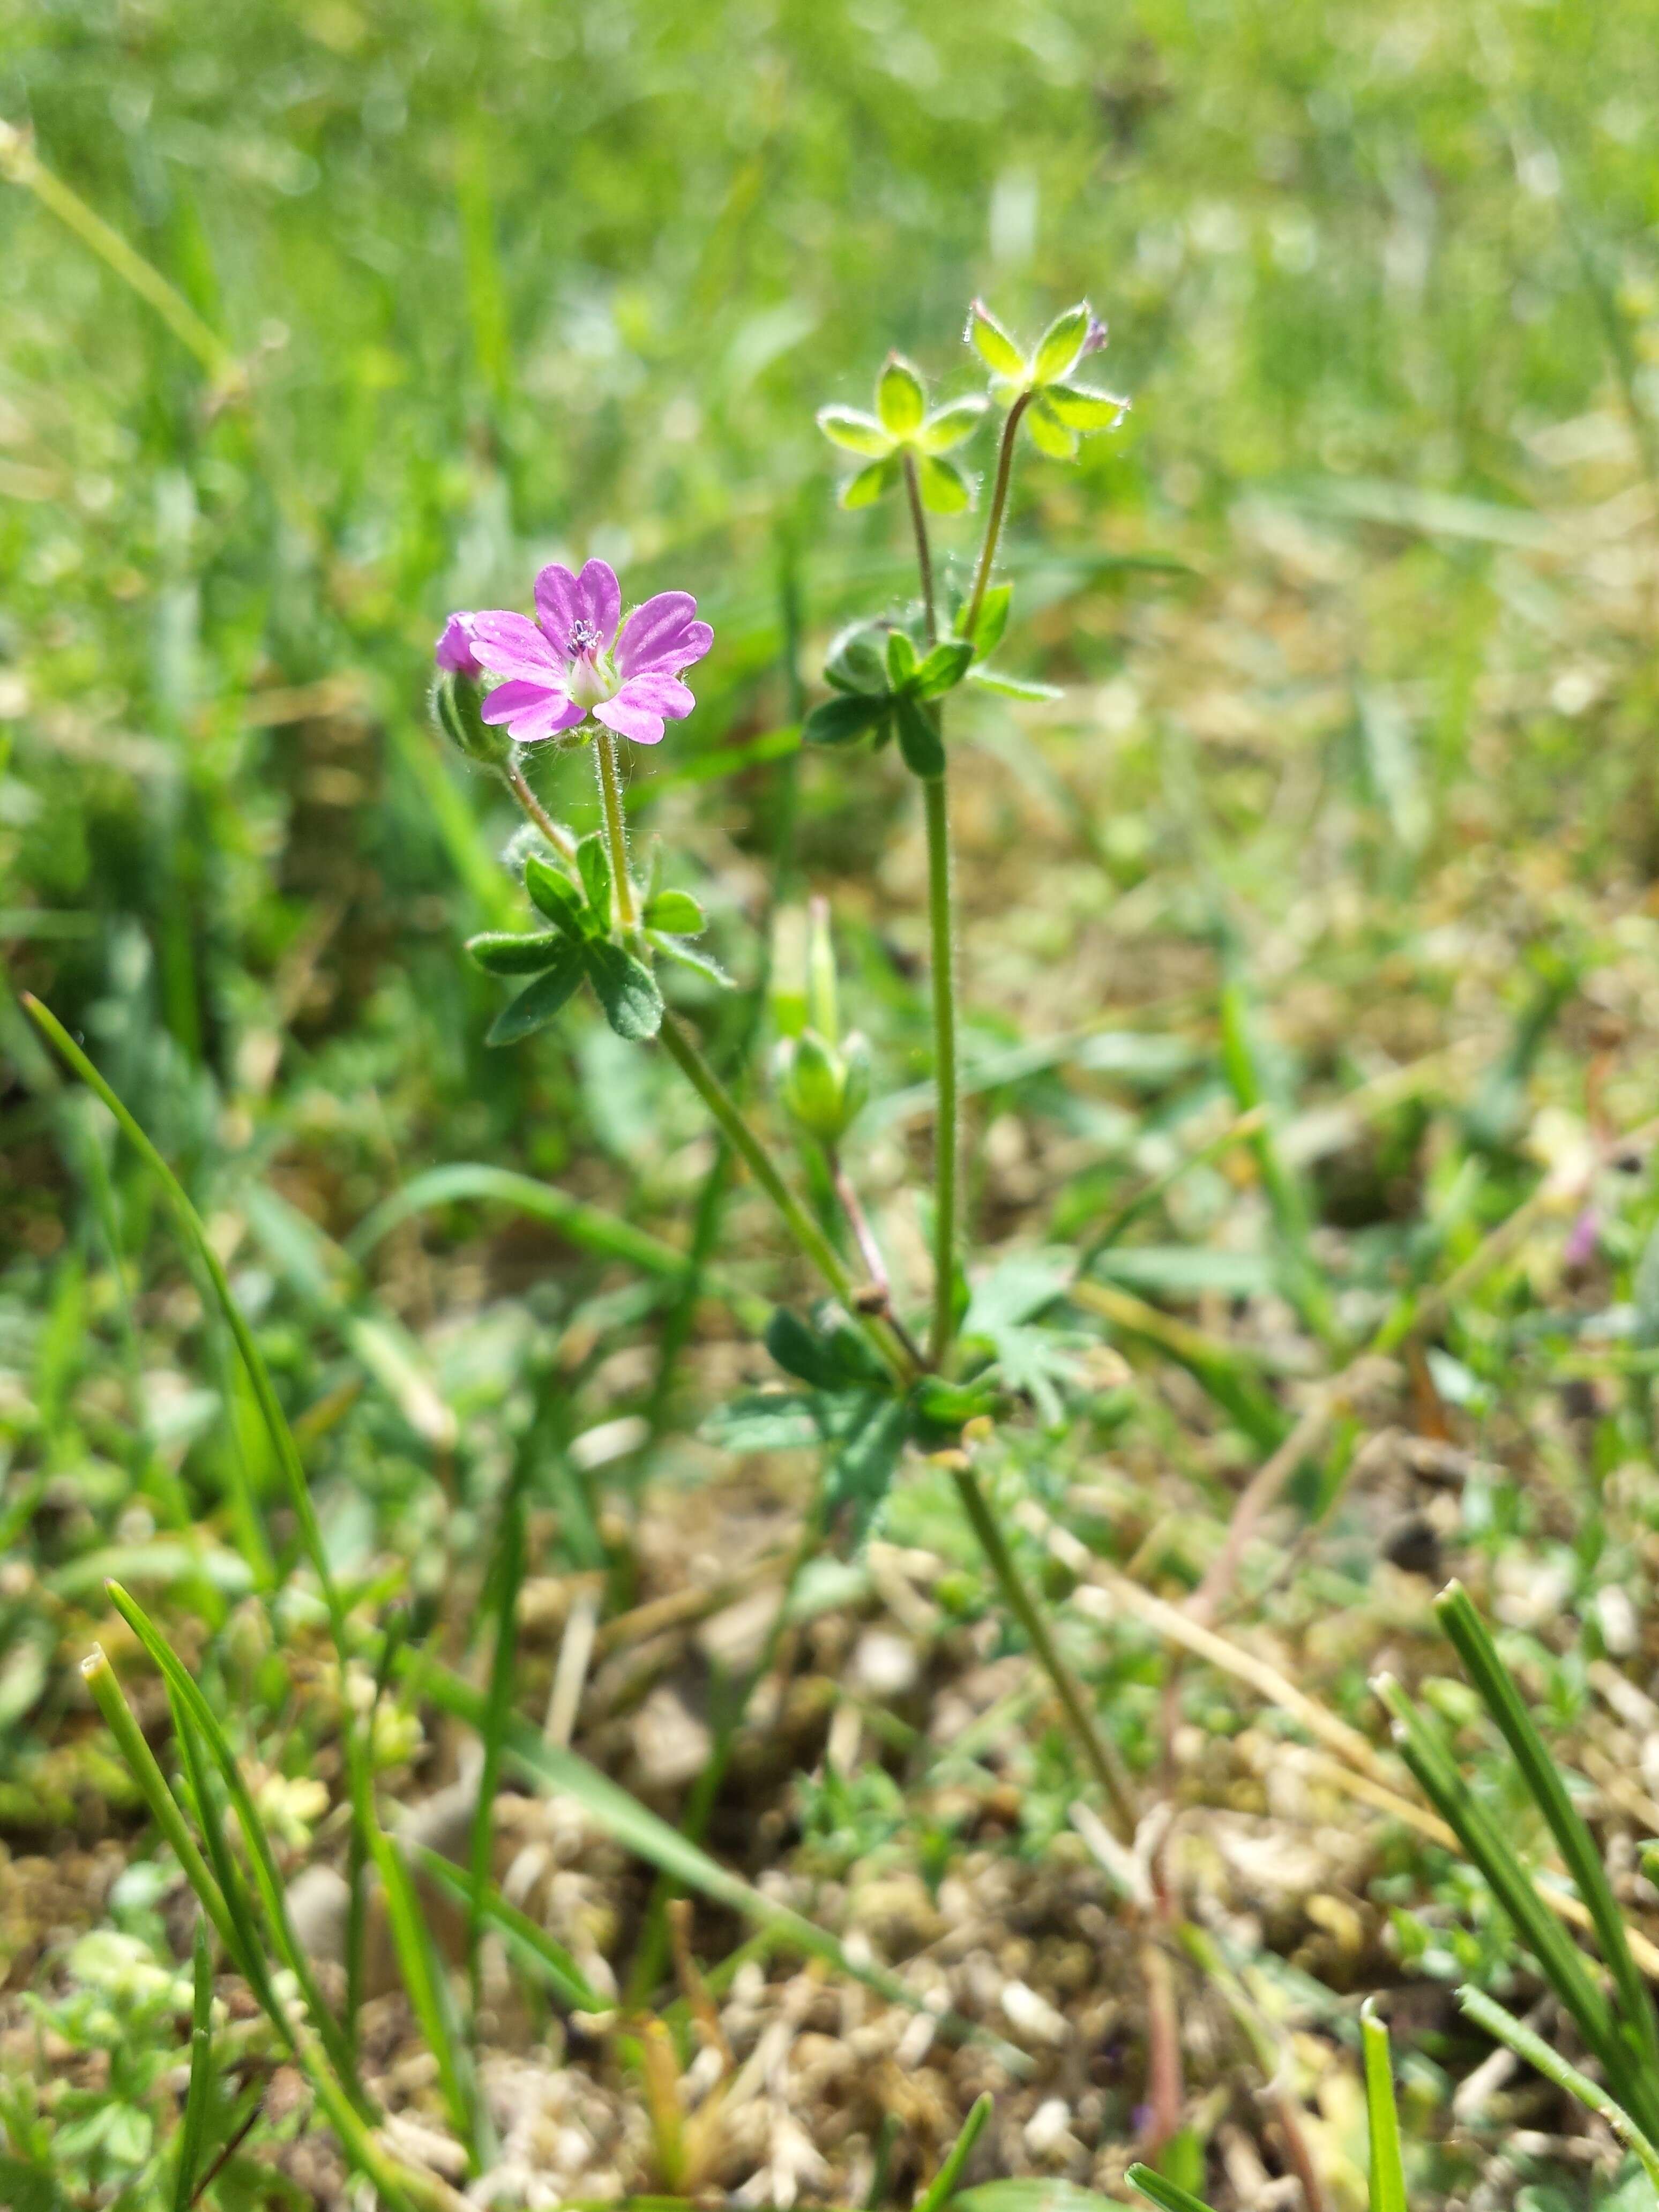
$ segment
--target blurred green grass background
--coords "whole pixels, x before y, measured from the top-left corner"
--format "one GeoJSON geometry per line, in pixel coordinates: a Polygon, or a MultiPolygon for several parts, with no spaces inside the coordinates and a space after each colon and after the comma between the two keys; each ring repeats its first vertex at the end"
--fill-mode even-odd
{"type": "MultiPolygon", "coordinates": [[[[48,909],[10,932],[22,973],[77,1013],[99,993],[142,996],[185,1061],[219,1074],[261,983],[352,857],[385,887],[378,937],[365,937],[346,1002],[354,1013],[399,969],[422,976],[397,1008],[410,1051],[463,1054],[449,953],[427,960],[417,939],[454,879],[399,738],[419,717],[426,648],[447,605],[523,600],[529,568],[550,553],[605,552],[639,592],[672,580],[696,590],[722,629],[686,750],[785,715],[756,681],[773,656],[779,535],[799,548],[810,613],[822,618],[887,537],[885,518],[831,526],[813,405],[862,392],[889,343],[945,373],[973,290],[1025,324],[1086,291],[1112,321],[1111,378],[1136,400],[1123,434],[1092,444],[1074,477],[1041,471],[1061,544],[1083,551],[1196,545],[1253,489],[1389,483],[1493,504],[1524,529],[1541,473],[1528,434],[1608,403],[1651,441],[1655,162],[1644,126],[1655,18],[1646,6],[1123,5],[806,5],[287,7],[58,5],[10,12],[0,50],[0,113],[34,127],[40,155],[143,251],[252,368],[254,402],[209,415],[201,370],[153,314],[21,191],[0,198],[0,472],[7,803],[0,825],[7,907],[48,909]],[[247,702],[347,675],[361,678],[390,745],[383,802],[348,804],[356,762],[296,769],[296,726],[247,702]],[[349,815],[319,847],[306,811],[349,815]]],[[[1376,674],[1444,680],[1440,787],[1459,777],[1458,693],[1481,643],[1477,532],[1396,579],[1361,643],[1376,674]]]]}

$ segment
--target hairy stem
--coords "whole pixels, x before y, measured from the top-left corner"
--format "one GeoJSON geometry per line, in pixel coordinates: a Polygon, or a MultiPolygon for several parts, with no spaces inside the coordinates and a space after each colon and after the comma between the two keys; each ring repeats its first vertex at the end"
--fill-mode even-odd
{"type": "Polygon", "coordinates": [[[1057,1695],[1079,1747],[1107,1799],[1121,1841],[1133,1842],[1139,1816],[1130,1782],[1115,1752],[1099,1730],[1083,1690],[1060,1653],[1042,1606],[1024,1582],[1000,1524],[970,1466],[964,1463],[952,1468],[954,1483],[973,1528],[1010,1610],[1020,1624],[1057,1695]]]}
{"type": "Polygon", "coordinates": [[[515,760],[509,758],[500,772],[520,808],[556,852],[566,861],[574,862],[575,842],[568,831],[552,819],[536,796],[515,760]]]}
{"type": "Polygon", "coordinates": [[[1019,422],[1032,395],[1023,392],[1012,403],[1006,420],[1000,448],[992,501],[984,539],[962,632],[971,640],[975,634],[1004,523],[1016,438],[1019,422]]]}
{"type": "Polygon", "coordinates": [[[936,1091],[934,1285],[930,1355],[936,1364],[948,1352],[955,1326],[956,1231],[958,1132],[957,1055],[948,808],[945,780],[943,776],[922,781],[927,849],[930,941],[936,1091]]]}
{"type": "Polygon", "coordinates": [[[692,1039],[672,1012],[665,1012],[659,1034],[661,1042],[697,1092],[732,1148],[741,1157],[784,1222],[793,1239],[848,1311],[860,1322],[881,1357],[901,1382],[914,1378],[915,1364],[888,1327],[878,1319],[860,1316],[852,1277],[824,1233],[787,1186],[768,1151],[692,1039]]]}
{"type": "Polygon", "coordinates": [[[903,477],[916,548],[927,638],[930,647],[937,639],[937,624],[933,566],[925,515],[921,497],[918,476],[914,453],[907,447],[903,455],[903,477]]]}
{"type": "Polygon", "coordinates": [[[638,918],[629,869],[625,827],[614,738],[602,725],[596,729],[594,750],[611,865],[617,920],[624,931],[631,933],[637,927],[638,918]]]}

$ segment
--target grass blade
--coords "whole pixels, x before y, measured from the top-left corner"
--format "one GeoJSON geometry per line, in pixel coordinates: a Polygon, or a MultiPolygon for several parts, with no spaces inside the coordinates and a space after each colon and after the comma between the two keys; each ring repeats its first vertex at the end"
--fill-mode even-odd
{"type": "Polygon", "coordinates": [[[993,2107],[993,2098],[986,2092],[976,2100],[965,2118],[956,2140],[930,2185],[915,2206],[915,2212],[940,2212],[955,2192],[971,2152],[989,2118],[993,2107]]]}
{"type": "Polygon", "coordinates": [[[195,2194],[205,2132],[212,2079],[212,1976],[206,1919],[197,1921],[193,1950],[194,1977],[190,2073],[185,2106],[180,2129],[179,2161],[173,2192],[173,2212],[188,2212],[195,2194]]]}
{"type": "Polygon", "coordinates": [[[143,1734],[132,1715],[106,1653],[96,1644],[81,1663],[82,1674],[163,1837],[167,1842],[231,1960],[240,1972],[244,1970],[240,1938],[228,1912],[220,1887],[210,1871],[143,1734]]]}
{"type": "Polygon", "coordinates": [[[96,1648],[82,1664],[84,1679],[146,1799],[156,1824],[169,1842],[231,1959],[258,1998],[283,2044],[309,2079],[320,2106],[351,2161],[368,2177],[390,2212],[452,2212],[459,2199],[432,2178],[410,2172],[380,2148],[354,2100],[331,2069],[312,2037],[297,2029],[271,1990],[256,1934],[252,1945],[231,1914],[123,1697],[105,1653],[96,1648]]]}
{"type": "MultiPolygon", "coordinates": [[[[218,1719],[190,1674],[143,1611],[118,1583],[108,1584],[110,1598],[158,1667],[193,1730],[201,1736],[229,1795],[246,1847],[254,1883],[276,1954],[297,1981],[304,2002],[335,2070],[367,2112],[373,2109],[356,2077],[349,2051],[337,2022],[324,2001],[308,1957],[295,1939],[287,1914],[283,1884],[264,1827],[218,1719]]],[[[210,1800],[204,1796],[201,1812],[205,1821],[210,1800]]]]}
{"type": "Polygon", "coordinates": [[[504,1204],[551,1224],[571,1242],[602,1259],[626,1261],[646,1273],[677,1280],[685,1269],[685,1255],[666,1243],[599,1207],[569,1197],[555,1186],[517,1171],[475,1162],[459,1162],[433,1169],[417,1176],[373,1208],[346,1241],[345,1250],[359,1261],[394,1228],[414,1213],[470,1199],[504,1204]]]}
{"type": "Polygon", "coordinates": [[[1625,2110],[1606,2090],[1583,2074],[1528,2027],[1480,1990],[1466,1985],[1458,1990],[1458,2002],[1467,2015],[1547,2079],[1601,2117],[1617,2136],[1638,2158],[1657,2193],[1659,2190],[1659,2149],[1625,2110]]]}
{"type": "Polygon", "coordinates": [[[371,1799],[354,1807],[358,1824],[366,1837],[386,1903],[388,1924],[404,1984],[422,2033],[435,2062],[451,2123],[475,2170],[481,2170],[488,2162],[488,2131],[470,2060],[461,2039],[443,1963],[438,1957],[404,1855],[385,1833],[371,1799]]]}
{"type": "Polygon", "coordinates": [[[206,1274],[241,1356],[282,1470],[311,1563],[318,1575],[343,1660],[345,1650],[343,1611],[327,1562],[319,1525],[296,1445],[261,1353],[233,1294],[222,1265],[208,1238],[199,1214],[161,1155],[128,1109],[49,1009],[27,992],[20,1000],[36,1026],[115,1118],[122,1132],[159,1181],[187,1243],[206,1274]]]}
{"type": "Polygon", "coordinates": [[[1538,1893],[1536,1887],[1500,1831],[1470,1792],[1443,1741],[1393,1679],[1383,1675],[1373,1686],[1395,1720],[1396,1742],[1414,1776],[1486,1881],[1544,1970],[1548,1980],[1613,2077],[1621,2081],[1629,2071],[1630,2051],[1618,2035],[1610,2007],[1591,1977],[1584,1959],[1538,1893]]]}
{"type": "Polygon", "coordinates": [[[473,1899],[468,1916],[468,1949],[474,2014],[478,2005],[480,1901],[491,1877],[495,1798],[501,1770],[503,1732],[512,1711],[515,1679],[517,1604],[525,1567],[524,1497],[532,1462],[529,1449],[520,1449],[503,1505],[501,1537],[494,1579],[495,1639],[482,1732],[483,1757],[470,1843],[473,1899]]]}
{"type": "Polygon", "coordinates": [[[1161,2208],[1161,2212],[1212,2212],[1204,2201],[1163,2176],[1145,2163],[1136,2162],[1127,2169],[1126,2178],[1135,2189],[1161,2208]]]}
{"type": "Polygon", "coordinates": [[[1361,2010],[1361,2028],[1370,2148],[1369,2201],[1371,2212],[1407,2212],[1407,2209],[1389,2032],[1369,1999],[1361,2010]]]}
{"type": "Polygon", "coordinates": [[[1642,2086],[1656,2085],[1640,2116],[1645,2127],[1659,2131],[1659,2039],[1651,1999],[1631,1951],[1623,1918],[1594,1839],[1568,1794],[1559,1771],[1467,1591],[1455,1580],[1436,1600],[1436,1610],[1473,1683],[1510,1747],[1530,1792],[1552,1831],[1567,1869],[1591,1917],[1603,1957],[1613,1976],[1620,2005],[1619,2031],[1631,2048],[1642,2086]]]}
{"type": "Polygon", "coordinates": [[[478,1892],[471,1875],[426,1846],[416,1845],[415,1853],[422,1873],[463,1908],[472,1909],[476,1899],[479,1917],[495,1927],[520,1960],[548,1983],[556,1996],[572,2009],[600,2014],[609,2009],[611,2002],[589,1984],[574,1956],[489,1882],[478,1892]]]}

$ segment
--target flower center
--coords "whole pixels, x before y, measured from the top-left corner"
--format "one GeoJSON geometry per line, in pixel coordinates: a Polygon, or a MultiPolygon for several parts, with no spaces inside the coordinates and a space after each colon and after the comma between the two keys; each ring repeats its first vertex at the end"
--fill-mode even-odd
{"type": "Polygon", "coordinates": [[[583,617],[572,624],[567,642],[570,657],[567,684],[572,701],[586,709],[614,696],[621,685],[610,656],[603,650],[603,634],[598,625],[583,617]]]}

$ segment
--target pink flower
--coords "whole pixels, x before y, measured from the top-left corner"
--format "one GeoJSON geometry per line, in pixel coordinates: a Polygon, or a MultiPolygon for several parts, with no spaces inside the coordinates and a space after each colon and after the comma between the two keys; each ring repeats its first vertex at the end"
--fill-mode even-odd
{"type": "Polygon", "coordinates": [[[708,652],[714,638],[709,624],[696,619],[696,601],[685,592],[660,592],[622,619],[619,581],[607,563],[590,559],[578,576],[556,563],[544,568],[535,580],[536,620],[509,611],[484,611],[467,617],[476,658],[483,668],[502,679],[482,703],[484,722],[506,726],[512,738],[521,744],[538,742],[577,726],[590,713],[608,728],[639,744],[657,744],[664,735],[665,720],[686,717],[695,702],[680,674],[708,652]]]}
{"type": "Polygon", "coordinates": [[[472,625],[476,618],[471,612],[455,612],[449,616],[434,653],[438,669],[477,680],[484,671],[475,655],[472,625]]]}

